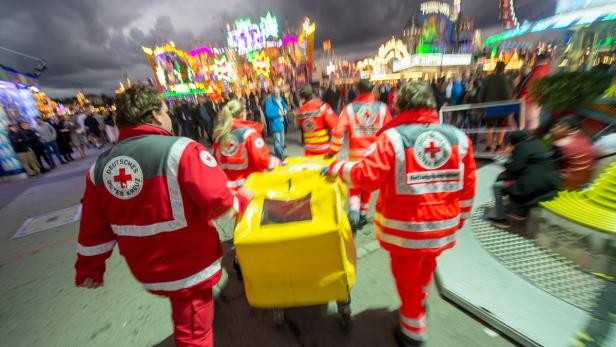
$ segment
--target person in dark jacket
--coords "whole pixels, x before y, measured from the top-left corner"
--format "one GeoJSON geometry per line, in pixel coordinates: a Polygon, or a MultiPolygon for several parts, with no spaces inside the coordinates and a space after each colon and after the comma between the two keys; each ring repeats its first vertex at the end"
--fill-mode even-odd
{"type": "Polygon", "coordinates": [[[208,100],[207,96],[203,96],[199,98],[197,110],[198,115],[201,121],[200,124],[203,128],[203,130],[207,136],[210,143],[213,144],[214,139],[213,136],[213,116],[215,116],[215,112],[213,115],[208,109],[208,100]]]}
{"type": "Polygon", "coordinates": [[[98,120],[96,119],[90,110],[84,121],[84,125],[87,130],[88,137],[92,144],[97,148],[102,148],[102,143],[101,136],[102,134],[98,120]]]}
{"type": "MultiPolygon", "coordinates": [[[[514,204],[525,206],[549,199],[560,189],[561,183],[559,171],[551,160],[547,157],[546,149],[542,143],[530,137],[526,131],[515,131],[511,133],[511,142],[514,146],[510,161],[505,164],[505,171],[500,174],[493,186],[493,190],[495,199],[494,216],[489,218],[493,225],[500,228],[508,228],[510,225],[506,217],[506,213],[503,203],[503,198],[506,194],[514,204]]],[[[522,220],[526,217],[515,214],[509,214],[513,220],[522,220]]]]}
{"type": "Polygon", "coordinates": [[[30,123],[26,122],[20,122],[20,131],[19,131],[26,143],[28,145],[35,155],[43,173],[47,172],[53,168],[52,162],[48,155],[45,152],[43,144],[40,139],[40,135],[31,129],[30,123]],[[48,164],[49,170],[43,166],[43,160],[48,164]]]}
{"type": "Polygon", "coordinates": [[[73,123],[67,116],[58,116],[58,121],[54,125],[58,134],[57,139],[59,150],[64,159],[68,161],[73,161],[74,159],[72,156],[73,146],[77,149],[80,154],[81,159],[86,158],[85,149],[87,142],[85,135],[85,129],[82,128],[79,122],[73,123]]]}
{"type": "Polygon", "coordinates": [[[9,124],[8,129],[8,138],[22,166],[29,176],[35,176],[41,174],[41,168],[38,163],[34,154],[31,150],[27,143],[27,140],[15,124],[9,124]]]}
{"type": "Polygon", "coordinates": [[[340,96],[338,92],[330,82],[324,94],[323,101],[324,101],[329,104],[332,109],[336,112],[337,112],[339,100],[340,96]]]}
{"type": "MultiPolygon", "coordinates": [[[[494,73],[486,78],[486,80],[479,94],[479,101],[483,103],[489,102],[493,102],[510,100],[512,97],[512,88],[504,72],[506,64],[500,60],[496,65],[494,73]]],[[[485,115],[488,128],[506,127],[508,114],[492,114],[488,108],[485,115]]],[[[497,141],[494,141],[494,133],[491,131],[486,134],[487,149],[488,152],[496,150],[503,146],[505,134],[504,130],[498,134],[497,141]]]]}

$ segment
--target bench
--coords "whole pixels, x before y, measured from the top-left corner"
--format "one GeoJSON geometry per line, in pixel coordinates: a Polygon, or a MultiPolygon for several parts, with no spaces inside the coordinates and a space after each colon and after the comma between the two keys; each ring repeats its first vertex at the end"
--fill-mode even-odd
{"type": "Polygon", "coordinates": [[[598,177],[588,189],[575,191],[561,191],[554,199],[540,203],[540,206],[556,214],[574,222],[606,233],[616,234],[616,160],[598,177]]]}

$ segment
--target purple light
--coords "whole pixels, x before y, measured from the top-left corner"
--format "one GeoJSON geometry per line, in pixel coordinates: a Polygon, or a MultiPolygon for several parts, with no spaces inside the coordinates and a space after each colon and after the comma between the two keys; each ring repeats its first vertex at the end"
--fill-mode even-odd
{"type": "Polygon", "coordinates": [[[203,47],[191,50],[190,52],[189,50],[189,55],[194,56],[204,53],[210,55],[210,56],[214,56],[215,55],[213,51],[208,47],[207,46],[203,46],[203,47]]]}
{"type": "Polygon", "coordinates": [[[282,45],[283,47],[291,43],[298,43],[298,37],[290,35],[286,35],[283,41],[282,45]]]}

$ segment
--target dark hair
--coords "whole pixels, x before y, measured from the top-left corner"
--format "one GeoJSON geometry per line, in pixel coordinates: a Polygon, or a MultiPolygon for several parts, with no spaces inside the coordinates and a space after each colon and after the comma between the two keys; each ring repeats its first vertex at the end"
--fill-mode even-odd
{"type": "Polygon", "coordinates": [[[543,53],[540,54],[536,56],[536,62],[540,62],[549,60],[550,58],[547,54],[543,53]]]}
{"type": "Polygon", "coordinates": [[[362,79],[358,82],[357,87],[359,92],[362,93],[367,93],[372,91],[373,90],[373,86],[371,82],[367,79],[362,79]]]}
{"type": "Polygon", "coordinates": [[[497,73],[501,73],[505,71],[506,66],[505,62],[501,61],[498,61],[496,65],[495,70],[497,73]]]}
{"type": "Polygon", "coordinates": [[[307,85],[306,85],[299,90],[299,96],[305,100],[311,100],[313,97],[314,96],[313,91],[311,86],[307,85]]]}
{"type": "Polygon", "coordinates": [[[120,128],[135,126],[151,122],[152,118],[152,112],[162,109],[163,103],[157,90],[149,86],[135,85],[125,90],[126,91],[116,97],[115,102],[117,110],[116,123],[120,128]]]}
{"type": "Polygon", "coordinates": [[[400,112],[403,112],[410,109],[417,109],[421,108],[436,109],[437,105],[431,87],[426,82],[420,81],[413,81],[415,82],[410,82],[402,86],[396,98],[395,102],[396,106],[400,112]]]}

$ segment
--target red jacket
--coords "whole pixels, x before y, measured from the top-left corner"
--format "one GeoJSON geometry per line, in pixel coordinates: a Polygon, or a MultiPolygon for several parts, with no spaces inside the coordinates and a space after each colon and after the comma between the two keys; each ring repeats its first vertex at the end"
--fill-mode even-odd
{"type": "Polygon", "coordinates": [[[376,140],[376,134],[383,126],[391,120],[391,116],[386,104],[376,100],[374,93],[363,93],[343,109],[335,129],[332,135],[332,141],[329,152],[336,155],[340,150],[344,142],[344,136],[347,131],[349,132],[349,159],[354,161],[359,160],[364,157],[368,149],[376,140]]]}
{"type": "Polygon", "coordinates": [[[462,132],[453,126],[438,124],[438,116],[434,110],[412,110],[403,113],[384,127],[379,134],[376,144],[368,155],[359,162],[336,161],[330,167],[330,172],[339,175],[349,184],[367,191],[380,190],[374,218],[378,240],[386,250],[400,254],[439,253],[454,246],[456,233],[470,214],[475,188],[475,162],[473,157],[471,140],[462,132]]]}
{"type": "Polygon", "coordinates": [[[106,260],[111,254],[116,243],[134,276],[151,292],[166,296],[183,297],[214,285],[220,279],[222,250],[217,231],[211,221],[231,210],[242,211],[248,202],[241,196],[236,196],[227,188],[225,175],[212,156],[198,143],[187,138],[173,137],[166,131],[150,125],[141,126],[123,129],[120,134],[120,142],[99,157],[97,161],[86,174],[86,183],[78,241],[76,269],[76,283],[80,284],[88,277],[102,283],[106,260]]]}
{"type": "Polygon", "coordinates": [[[254,172],[260,172],[270,169],[270,170],[280,165],[280,159],[270,155],[269,151],[261,135],[262,129],[262,125],[255,122],[249,121],[233,120],[232,128],[230,139],[225,148],[221,148],[218,142],[214,143],[213,152],[221,167],[226,174],[228,179],[227,185],[232,191],[237,191],[243,187],[248,176],[254,172]]]}
{"type": "Polygon", "coordinates": [[[297,111],[297,121],[302,130],[304,142],[305,156],[318,155],[322,155],[328,152],[330,145],[330,135],[336,126],[338,120],[335,113],[328,104],[321,100],[315,98],[303,104],[297,111]]]}
{"type": "Polygon", "coordinates": [[[519,93],[519,99],[527,99],[534,102],[534,99],[530,95],[530,88],[532,83],[545,77],[548,76],[551,70],[551,63],[540,64],[535,66],[532,70],[528,77],[524,80],[524,84],[519,93]]]}

